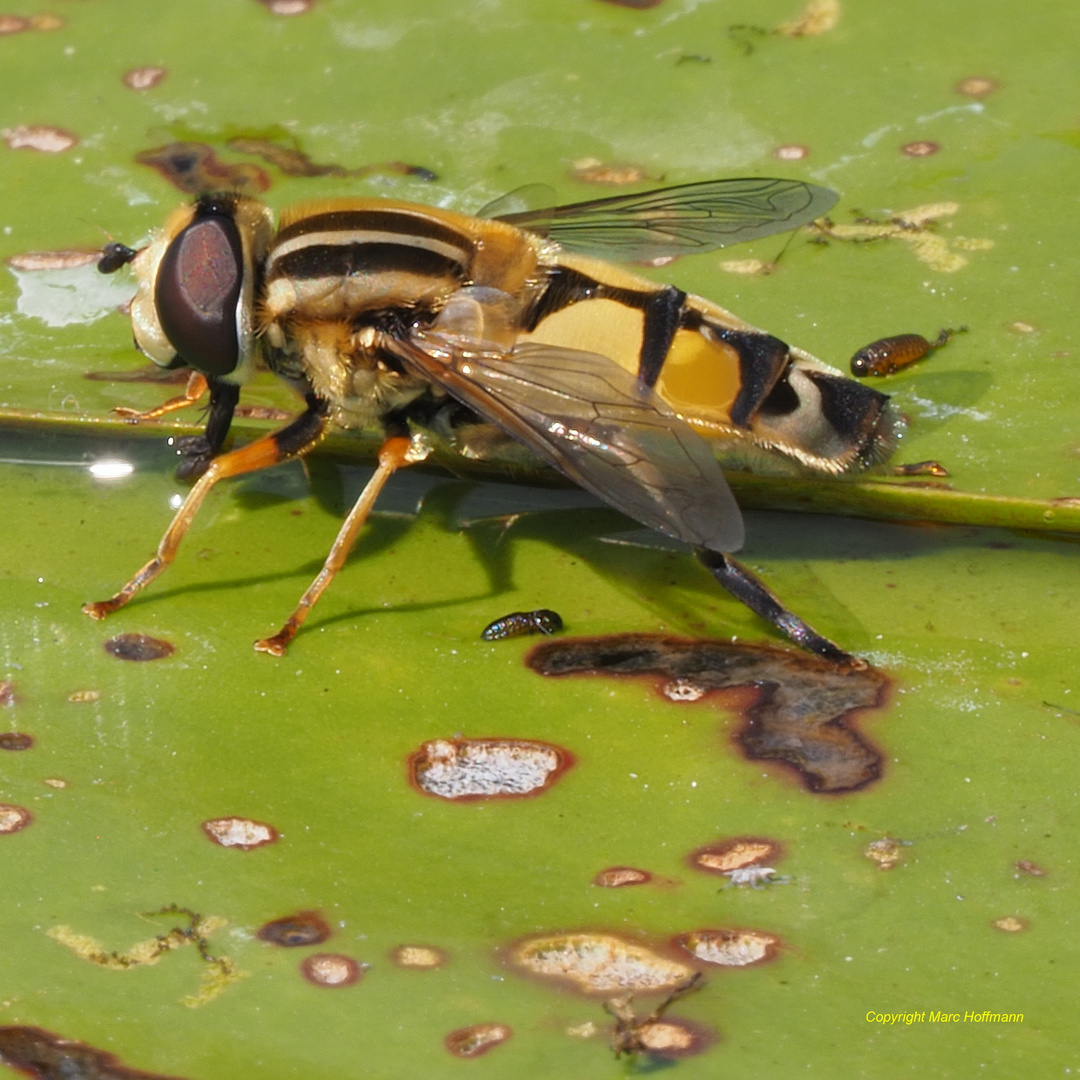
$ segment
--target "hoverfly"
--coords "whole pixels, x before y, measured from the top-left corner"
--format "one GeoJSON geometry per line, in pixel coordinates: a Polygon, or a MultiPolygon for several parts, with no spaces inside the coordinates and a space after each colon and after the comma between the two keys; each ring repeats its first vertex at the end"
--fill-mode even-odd
{"type": "Polygon", "coordinates": [[[302,455],[316,445],[330,424],[349,430],[379,424],[385,435],[374,475],[345,521],[321,571],[279,633],[256,643],[256,649],[281,656],[346,557],[382,486],[397,469],[423,460],[439,442],[467,457],[504,459],[515,442],[625,514],[691,546],[721,585],[793,640],[826,657],[853,663],[845,652],[810,628],[728,555],[743,544],[742,518],[718,462],[744,467],[772,459],[795,469],[832,474],[859,470],[885,459],[894,448],[899,422],[886,397],[699,297],[645,279],[602,259],[645,260],[695,253],[797,227],[825,213],[837,199],[832,191],[800,182],[774,179],[726,179],[484,218],[398,201],[362,198],[306,203],[284,211],[275,231],[269,208],[238,194],[207,195],[175,211],[149,245],[139,251],[111,243],[99,267],[107,273],[130,261],[139,281],[131,312],[137,346],[160,366],[188,366],[197,373],[187,394],[148,415],[194,401],[208,384],[210,403],[207,432],[186,447],[185,471],[199,477],[150,560],[113,598],[83,607],[98,620],[121,607],[166,568],[207,494],[218,482],[302,455]],[[220,454],[242,384],[257,365],[265,365],[298,392],[306,407],[290,424],[240,449],[220,454]]]}

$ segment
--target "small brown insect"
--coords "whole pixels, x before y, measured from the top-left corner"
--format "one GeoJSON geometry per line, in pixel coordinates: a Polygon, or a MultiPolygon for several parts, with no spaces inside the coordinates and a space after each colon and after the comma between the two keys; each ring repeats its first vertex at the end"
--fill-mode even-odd
{"type": "Polygon", "coordinates": [[[919,334],[904,334],[877,340],[859,350],[852,358],[850,368],[853,375],[860,377],[889,375],[920,360],[930,352],[942,347],[956,334],[967,331],[967,326],[954,329],[942,329],[935,341],[931,342],[919,334]]]}
{"type": "Polygon", "coordinates": [[[949,477],[948,470],[937,461],[930,460],[899,465],[894,467],[893,471],[894,475],[905,476],[920,476],[949,477]]]}
{"type": "Polygon", "coordinates": [[[481,636],[484,641],[493,641],[541,633],[549,635],[563,629],[563,621],[557,613],[548,609],[538,609],[530,612],[513,612],[494,621],[483,630],[481,636]]]}

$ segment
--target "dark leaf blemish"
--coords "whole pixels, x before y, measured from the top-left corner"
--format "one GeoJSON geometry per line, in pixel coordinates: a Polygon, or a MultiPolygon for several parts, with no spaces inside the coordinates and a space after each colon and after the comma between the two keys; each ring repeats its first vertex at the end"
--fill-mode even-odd
{"type": "Polygon", "coordinates": [[[264,170],[255,165],[247,163],[229,164],[221,161],[210,145],[194,142],[174,142],[135,154],[136,162],[153,168],[182,192],[197,195],[219,190],[230,190],[251,195],[266,191],[270,186],[270,179],[264,170]]]}
{"type": "Polygon", "coordinates": [[[105,642],[104,647],[109,654],[121,660],[141,662],[156,660],[171,656],[175,651],[175,647],[168,641],[136,633],[120,634],[105,642]]]}
{"type": "Polygon", "coordinates": [[[713,639],[691,640],[640,634],[546,642],[536,647],[525,660],[529,667],[543,675],[597,674],[619,676],[652,676],[667,685],[677,682],[699,688],[706,693],[748,686],[757,688],[752,702],[740,710],[745,723],[734,739],[750,760],[776,760],[797,770],[805,786],[814,793],[837,793],[858,790],[881,778],[882,754],[849,725],[852,713],[882,705],[889,679],[874,669],[835,664],[809,655],[760,646],[733,644],[713,639]]]}
{"type": "Polygon", "coordinates": [[[0,1030],[0,1062],[38,1080],[174,1080],[178,1079],[126,1067],[113,1054],[35,1027],[25,1026],[2,1026],[0,1030]]]}
{"type": "Polygon", "coordinates": [[[237,137],[229,140],[228,147],[239,153],[257,156],[281,170],[286,175],[296,177],[317,177],[328,176],[360,178],[375,174],[390,174],[412,176],[429,181],[437,179],[436,173],[422,166],[417,166],[396,160],[348,169],[337,163],[318,164],[297,147],[287,147],[266,138],[237,137]]]}
{"type": "Polygon", "coordinates": [[[31,736],[25,733],[13,732],[7,732],[5,733],[0,733],[0,750],[16,751],[20,751],[28,749],[33,746],[35,739],[31,736]]]}
{"type": "Polygon", "coordinates": [[[510,1038],[512,1031],[508,1026],[497,1023],[484,1023],[452,1031],[444,1038],[444,1044],[449,1052],[460,1058],[471,1058],[481,1056],[510,1038]]]}
{"type": "Polygon", "coordinates": [[[331,928],[315,911],[303,911],[296,914],[280,918],[269,922],[260,927],[256,934],[259,939],[282,947],[297,947],[321,944],[331,936],[331,928]]]}

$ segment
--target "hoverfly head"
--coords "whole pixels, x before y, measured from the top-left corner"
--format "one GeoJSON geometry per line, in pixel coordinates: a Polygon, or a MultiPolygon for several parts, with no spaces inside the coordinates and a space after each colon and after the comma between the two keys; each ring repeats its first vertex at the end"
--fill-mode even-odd
{"type": "MultiPolygon", "coordinates": [[[[163,367],[187,366],[209,377],[234,382],[243,381],[249,371],[254,342],[252,318],[256,277],[271,231],[269,211],[260,204],[231,192],[203,195],[192,205],[181,207],[170,216],[160,234],[130,258],[139,280],[139,289],[131,308],[136,345],[156,363],[163,367]]],[[[117,252],[110,264],[121,257],[117,252]]]]}

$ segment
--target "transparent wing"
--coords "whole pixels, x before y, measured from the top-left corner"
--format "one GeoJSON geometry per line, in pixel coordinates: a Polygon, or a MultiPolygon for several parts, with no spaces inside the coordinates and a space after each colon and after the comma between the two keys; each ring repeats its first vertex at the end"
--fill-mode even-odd
{"type": "Polygon", "coordinates": [[[715,180],[561,206],[497,215],[496,219],[556,241],[567,251],[603,258],[632,261],[696,253],[793,229],[824,215],[836,202],[839,196],[829,189],[797,181],[765,178],[715,180]]]}
{"type": "Polygon", "coordinates": [[[417,333],[411,341],[394,343],[404,361],[443,387],[487,420],[501,427],[587,490],[641,523],[693,545],[723,552],[737,551],[743,541],[743,526],[740,512],[709,446],[652,391],[609,358],[596,354],[533,343],[520,344],[511,353],[470,352],[466,342],[448,335],[417,333]]]}
{"type": "Polygon", "coordinates": [[[521,186],[489,202],[475,212],[475,217],[484,219],[505,218],[512,214],[529,213],[540,207],[549,207],[556,196],[556,192],[549,184],[534,183],[521,186]]]}

